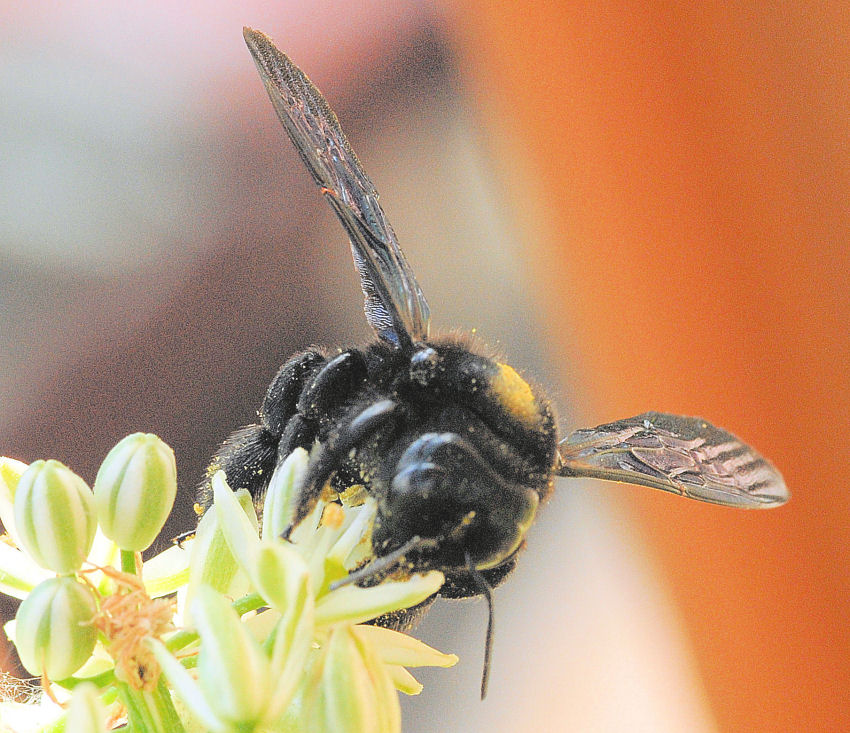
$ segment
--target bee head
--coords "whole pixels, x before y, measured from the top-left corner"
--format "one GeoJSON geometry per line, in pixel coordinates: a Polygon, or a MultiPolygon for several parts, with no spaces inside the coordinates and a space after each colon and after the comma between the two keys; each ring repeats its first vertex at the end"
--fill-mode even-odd
{"type": "Polygon", "coordinates": [[[494,568],[509,559],[518,549],[534,519],[539,501],[539,494],[533,489],[509,482],[498,475],[472,444],[456,433],[429,432],[421,435],[408,446],[397,463],[395,474],[385,495],[379,503],[378,517],[373,535],[373,545],[381,556],[399,547],[414,537],[431,540],[407,559],[414,565],[452,570],[466,568],[470,563],[477,569],[494,568]]]}

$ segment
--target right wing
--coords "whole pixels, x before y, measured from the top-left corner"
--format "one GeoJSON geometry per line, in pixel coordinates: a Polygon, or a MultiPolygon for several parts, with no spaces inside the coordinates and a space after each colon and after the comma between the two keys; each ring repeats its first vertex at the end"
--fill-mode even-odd
{"type": "Polygon", "coordinates": [[[781,505],[790,498],[781,474],[768,460],[733,435],[701,419],[653,412],[634,417],[574,432],[559,444],[559,463],[555,474],[566,477],[588,477],[651,487],[705,502],[744,508],[764,508],[781,505]]]}

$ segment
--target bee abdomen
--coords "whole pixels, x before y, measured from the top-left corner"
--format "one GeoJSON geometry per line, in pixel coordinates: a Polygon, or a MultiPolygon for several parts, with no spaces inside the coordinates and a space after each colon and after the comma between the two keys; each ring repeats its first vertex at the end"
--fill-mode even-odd
{"type": "Polygon", "coordinates": [[[276,463],[277,458],[278,438],[262,425],[255,424],[243,427],[233,432],[223,443],[209,464],[200,492],[199,502],[204,509],[212,504],[210,480],[218,470],[224,470],[229,486],[235,491],[244,487],[250,492],[255,501],[261,497],[267,486],[276,463]]]}

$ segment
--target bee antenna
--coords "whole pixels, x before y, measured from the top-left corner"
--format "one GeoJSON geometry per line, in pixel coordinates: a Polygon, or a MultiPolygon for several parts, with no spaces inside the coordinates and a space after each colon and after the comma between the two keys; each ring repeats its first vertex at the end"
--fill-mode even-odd
{"type": "Polygon", "coordinates": [[[492,589],[484,576],[474,565],[468,551],[465,551],[467,569],[487,602],[488,608],[488,621],[481,684],[481,701],[485,699],[487,692],[492,655],[494,624],[494,609],[492,589]]]}
{"type": "Polygon", "coordinates": [[[413,549],[425,548],[438,545],[438,540],[414,536],[400,547],[388,554],[377,558],[372,562],[330,585],[329,590],[332,591],[344,586],[359,582],[368,578],[372,577],[397,564],[413,549]]]}

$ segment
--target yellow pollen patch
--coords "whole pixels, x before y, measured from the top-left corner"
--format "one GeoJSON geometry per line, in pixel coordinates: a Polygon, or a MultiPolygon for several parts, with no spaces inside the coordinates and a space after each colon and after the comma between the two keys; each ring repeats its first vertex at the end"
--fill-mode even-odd
{"type": "Polygon", "coordinates": [[[344,513],[341,506],[335,503],[331,503],[324,508],[321,520],[321,525],[329,527],[333,529],[338,529],[341,527],[344,520],[344,513]]]}
{"type": "Polygon", "coordinates": [[[536,422],[539,417],[538,405],[530,387],[511,366],[499,363],[499,373],[491,380],[490,388],[508,413],[525,422],[530,423],[536,422]]]}
{"type": "Polygon", "coordinates": [[[368,492],[363,484],[353,484],[339,494],[339,498],[341,499],[343,506],[359,506],[363,504],[368,497],[368,492]]]}

